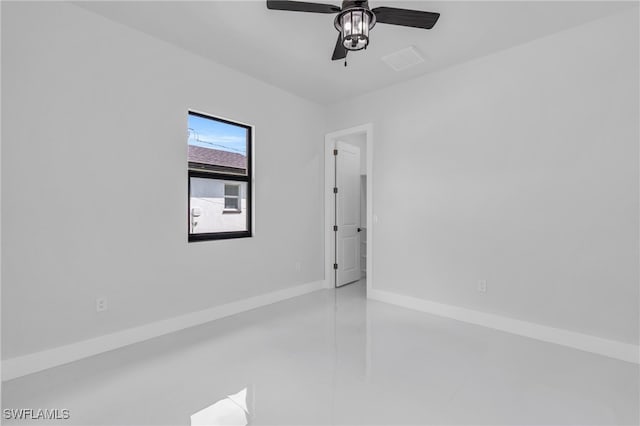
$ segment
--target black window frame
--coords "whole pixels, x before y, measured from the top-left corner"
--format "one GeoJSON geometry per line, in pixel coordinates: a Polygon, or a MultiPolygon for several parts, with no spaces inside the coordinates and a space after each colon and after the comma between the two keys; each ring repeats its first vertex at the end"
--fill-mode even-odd
{"type": "Polygon", "coordinates": [[[253,126],[248,125],[209,115],[189,110],[188,115],[192,115],[207,119],[209,119],[243,128],[247,131],[247,163],[246,176],[238,173],[192,168],[192,163],[188,163],[187,220],[187,233],[189,242],[193,242],[230,239],[253,237],[252,225],[253,215],[252,179],[253,163],[252,143],[253,139],[253,126]],[[191,178],[201,178],[215,180],[246,182],[246,211],[247,229],[244,231],[236,231],[205,233],[199,233],[195,234],[191,232],[191,178]]]}

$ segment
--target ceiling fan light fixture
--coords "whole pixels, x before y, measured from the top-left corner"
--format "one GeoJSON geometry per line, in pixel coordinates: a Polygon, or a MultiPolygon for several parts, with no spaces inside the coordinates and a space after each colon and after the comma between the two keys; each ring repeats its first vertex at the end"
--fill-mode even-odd
{"type": "Polygon", "coordinates": [[[344,11],[337,16],[334,23],[336,28],[341,34],[342,42],[345,49],[354,51],[364,49],[368,45],[369,39],[369,31],[375,24],[375,16],[370,10],[362,8],[351,8],[344,11]]]}

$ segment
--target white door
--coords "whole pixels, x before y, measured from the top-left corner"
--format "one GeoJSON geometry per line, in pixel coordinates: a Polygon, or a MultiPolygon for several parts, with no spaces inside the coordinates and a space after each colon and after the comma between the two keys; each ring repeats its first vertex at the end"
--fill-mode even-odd
{"type": "Polygon", "coordinates": [[[360,219],[360,148],[338,141],[336,144],[337,152],[335,156],[337,193],[335,198],[336,202],[336,221],[337,229],[334,233],[336,237],[335,244],[336,262],[336,287],[359,280],[361,276],[360,263],[359,223],[360,219]]]}

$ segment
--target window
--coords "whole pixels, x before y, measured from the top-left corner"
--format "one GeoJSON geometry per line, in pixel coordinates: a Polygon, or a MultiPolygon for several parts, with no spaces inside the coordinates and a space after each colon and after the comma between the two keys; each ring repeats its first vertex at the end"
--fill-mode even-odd
{"type": "Polygon", "coordinates": [[[252,130],[249,126],[189,111],[188,119],[188,229],[189,241],[196,241],[248,237],[252,236],[251,225],[251,167],[252,163],[251,152],[251,144],[252,130]]]}
{"type": "Polygon", "coordinates": [[[241,212],[241,205],[240,198],[241,200],[240,191],[240,184],[225,184],[224,199],[224,212],[241,212]]]}

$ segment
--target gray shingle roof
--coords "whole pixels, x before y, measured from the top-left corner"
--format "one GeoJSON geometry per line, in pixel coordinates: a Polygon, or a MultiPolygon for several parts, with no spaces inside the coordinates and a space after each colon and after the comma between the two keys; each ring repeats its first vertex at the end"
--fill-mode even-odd
{"type": "Polygon", "coordinates": [[[216,166],[227,167],[247,170],[247,157],[242,154],[190,145],[188,145],[188,161],[191,162],[216,166]]]}

